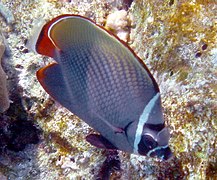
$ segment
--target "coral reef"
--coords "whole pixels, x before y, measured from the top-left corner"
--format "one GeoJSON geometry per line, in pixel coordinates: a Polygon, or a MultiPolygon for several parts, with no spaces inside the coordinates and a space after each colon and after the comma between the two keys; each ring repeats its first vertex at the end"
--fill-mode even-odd
{"type": "Polygon", "coordinates": [[[217,153],[214,149],[216,148],[216,138],[217,108],[216,104],[217,94],[215,82],[217,80],[215,64],[216,55],[212,55],[215,50],[217,42],[217,37],[216,33],[217,29],[216,19],[214,18],[217,14],[217,4],[212,1],[183,1],[156,1],[152,3],[149,1],[136,1],[134,8],[132,9],[134,16],[134,23],[138,25],[131,32],[132,45],[139,54],[156,74],[160,86],[165,115],[169,125],[170,123],[172,137],[171,142],[175,156],[179,159],[185,178],[190,176],[196,179],[203,179],[217,176],[216,174],[206,174],[211,164],[216,164],[217,153]],[[144,42],[144,44],[138,46],[139,42],[144,42]]]}
{"type": "Polygon", "coordinates": [[[115,12],[108,15],[106,21],[105,28],[111,31],[115,34],[122,40],[126,42],[129,40],[129,30],[131,25],[131,21],[128,15],[127,11],[123,10],[118,11],[116,10],[115,12]]]}
{"type": "MultiPolygon", "coordinates": [[[[160,87],[165,118],[171,130],[171,139],[170,143],[175,157],[170,161],[162,163],[158,160],[126,153],[119,153],[122,171],[112,173],[111,179],[190,179],[215,179],[217,175],[217,142],[216,138],[217,130],[217,73],[216,69],[217,63],[217,23],[216,19],[217,13],[217,5],[215,1],[210,0],[169,0],[163,1],[135,0],[131,5],[127,13],[129,17],[133,17],[131,22],[129,44],[144,61],[154,75],[160,87]]],[[[8,111],[1,115],[0,131],[2,140],[1,149],[5,149],[0,157],[0,177],[12,179],[93,179],[97,176],[99,169],[106,157],[103,151],[92,146],[85,141],[85,136],[94,131],[82,121],[52,100],[40,86],[36,79],[35,73],[39,68],[52,61],[51,59],[37,55],[27,50],[25,45],[36,22],[43,20],[48,20],[58,15],[65,13],[79,14],[90,18],[102,25],[106,23],[107,16],[121,9],[119,1],[107,0],[100,0],[61,2],[57,0],[40,0],[26,1],[16,0],[12,1],[3,0],[4,6],[10,10],[15,18],[13,28],[1,17],[0,24],[8,42],[11,53],[4,67],[7,74],[12,103],[8,111]],[[30,121],[35,123],[42,131],[41,140],[38,145],[27,145],[22,152],[15,152],[7,149],[8,139],[7,127],[16,124],[9,132],[21,126],[19,131],[27,129],[29,123],[23,126],[23,122],[14,122],[19,119],[26,122],[30,121]]],[[[38,137],[39,131],[32,127],[32,134],[38,137]]],[[[38,138],[32,138],[35,140],[27,143],[37,143],[38,138]]],[[[20,142],[20,138],[14,138],[14,142],[20,142]]],[[[18,147],[23,147],[22,143],[18,143],[18,147]]]]}

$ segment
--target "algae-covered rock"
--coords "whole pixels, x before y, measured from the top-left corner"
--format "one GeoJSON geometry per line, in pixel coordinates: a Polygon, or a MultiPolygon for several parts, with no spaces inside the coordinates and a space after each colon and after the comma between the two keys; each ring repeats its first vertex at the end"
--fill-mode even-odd
{"type": "Polygon", "coordinates": [[[0,14],[4,17],[7,22],[7,23],[11,24],[15,22],[15,19],[13,15],[9,9],[8,10],[7,6],[5,6],[1,1],[0,3],[0,14]]]}
{"type": "MultiPolygon", "coordinates": [[[[204,179],[217,177],[216,168],[210,174],[210,163],[212,168],[216,163],[217,152],[216,150],[216,137],[217,131],[216,127],[217,121],[217,94],[216,83],[217,75],[215,59],[216,55],[215,50],[217,46],[217,22],[215,18],[217,15],[217,3],[214,1],[188,1],[184,0],[178,1],[152,1],[145,0],[141,1],[137,0],[131,10],[134,17],[135,29],[131,30],[131,34],[132,46],[144,61],[154,73],[160,86],[164,109],[165,117],[171,129],[171,139],[170,144],[178,161],[181,166],[177,171],[183,171],[183,178],[204,179]]],[[[173,174],[168,175],[164,173],[163,177],[171,177],[172,179],[173,174]]],[[[166,169],[173,169],[170,164],[166,169]]]]}

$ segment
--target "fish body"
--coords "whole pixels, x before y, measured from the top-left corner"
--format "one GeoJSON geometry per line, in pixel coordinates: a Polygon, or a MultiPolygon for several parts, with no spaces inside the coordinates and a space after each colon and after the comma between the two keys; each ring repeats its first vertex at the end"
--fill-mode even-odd
{"type": "Polygon", "coordinates": [[[165,160],[169,159],[172,155],[170,148],[168,147],[169,133],[163,118],[159,88],[156,82],[146,66],[136,55],[130,47],[129,47],[117,37],[89,19],[78,15],[62,15],[55,18],[43,26],[36,43],[35,50],[39,53],[54,58],[56,62],[40,69],[37,73],[37,78],[45,90],[58,102],[83,120],[101,134],[99,135],[89,135],[86,140],[99,148],[116,149],[131,153],[143,155],[154,156],[165,160]]]}

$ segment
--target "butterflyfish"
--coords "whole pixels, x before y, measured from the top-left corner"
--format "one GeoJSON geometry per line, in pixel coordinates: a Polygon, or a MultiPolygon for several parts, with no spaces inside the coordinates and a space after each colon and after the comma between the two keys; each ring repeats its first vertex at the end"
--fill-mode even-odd
{"type": "Polygon", "coordinates": [[[83,16],[65,14],[54,18],[43,26],[39,34],[35,45],[35,49],[37,53],[54,58],[55,62],[37,71],[37,79],[45,90],[51,97],[91,126],[91,127],[100,134],[91,134],[85,139],[93,145],[100,148],[121,150],[125,152],[159,158],[163,160],[167,160],[172,157],[172,153],[168,145],[170,134],[163,117],[159,88],[151,73],[143,62],[133,51],[129,46],[113,34],[91,20],[83,16]]]}

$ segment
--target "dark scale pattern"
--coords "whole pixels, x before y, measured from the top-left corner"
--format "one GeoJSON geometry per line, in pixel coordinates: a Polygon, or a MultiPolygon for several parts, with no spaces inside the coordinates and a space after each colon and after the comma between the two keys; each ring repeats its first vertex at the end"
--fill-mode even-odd
{"type": "Polygon", "coordinates": [[[122,86],[121,88],[119,73],[112,73],[115,71],[116,72],[114,68],[114,62],[108,62],[113,58],[108,59],[103,53],[99,53],[99,52],[95,50],[96,51],[92,51],[93,57],[98,57],[94,60],[91,60],[90,70],[88,71],[94,71],[95,67],[98,66],[99,68],[98,70],[102,76],[89,76],[89,89],[94,89],[88,94],[90,94],[92,101],[90,102],[95,108],[94,110],[99,113],[102,116],[111,123],[115,125],[119,123],[121,117],[125,117],[123,115],[123,111],[124,109],[122,108],[126,102],[125,96],[126,92],[123,92],[127,90],[124,90],[122,86]],[[93,81],[97,81],[99,85],[96,85],[90,82],[95,82],[93,81]],[[114,71],[112,70],[113,67],[114,71]]]}
{"type": "MultiPolygon", "coordinates": [[[[105,121],[112,125],[112,126],[125,128],[131,121],[137,121],[147,103],[155,94],[154,86],[145,69],[140,64],[128,49],[114,39],[105,37],[105,35],[101,33],[96,33],[97,37],[90,36],[86,44],[78,43],[74,43],[69,48],[64,50],[60,55],[61,59],[60,64],[62,68],[65,79],[72,96],[72,102],[78,104],[85,112],[84,116],[79,109],[77,115],[84,119],[87,123],[93,125],[99,121],[105,121]]],[[[100,131],[100,128],[94,127],[96,130],[100,131]]],[[[75,113],[73,107],[72,107],[71,111],[75,113]]]]}
{"type": "MultiPolygon", "coordinates": [[[[92,59],[90,60],[89,77],[90,87],[88,88],[93,90],[88,92],[90,92],[92,107],[94,106],[96,112],[100,113],[103,117],[114,125],[127,125],[133,119],[130,119],[129,112],[134,110],[136,106],[135,114],[137,110],[142,111],[145,104],[144,93],[151,90],[151,93],[155,94],[154,93],[153,89],[150,89],[150,85],[151,81],[146,74],[144,70],[140,65],[135,63],[135,59],[128,59],[129,57],[121,51],[118,46],[114,51],[115,43],[108,46],[103,45],[99,46],[102,42],[98,42],[96,47],[93,46],[91,50],[91,55],[92,59]],[[90,72],[98,70],[99,72],[97,76],[93,76],[90,72]],[[140,110],[139,107],[138,100],[141,105],[140,110]],[[96,84],[91,82],[99,82],[96,84]]],[[[149,99],[146,97],[147,101],[149,99]]]]}
{"type": "Polygon", "coordinates": [[[81,49],[80,51],[73,51],[73,53],[69,52],[72,50],[68,51],[64,51],[61,55],[61,67],[63,70],[62,72],[67,79],[67,83],[66,83],[70,89],[70,92],[72,89],[73,100],[77,102],[78,103],[77,101],[82,104],[83,104],[84,106],[88,99],[87,100],[86,91],[87,87],[86,80],[87,66],[89,62],[84,60],[88,60],[88,58],[86,57],[81,57],[86,54],[82,53],[78,53],[81,51],[82,52],[84,52],[82,48],[83,47],[74,47],[70,49],[81,49]],[[68,59],[71,59],[71,61],[68,61],[68,59]]]}

